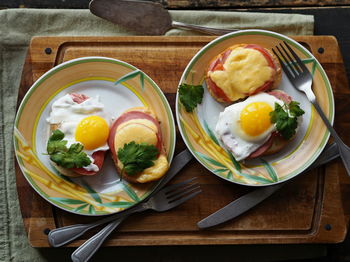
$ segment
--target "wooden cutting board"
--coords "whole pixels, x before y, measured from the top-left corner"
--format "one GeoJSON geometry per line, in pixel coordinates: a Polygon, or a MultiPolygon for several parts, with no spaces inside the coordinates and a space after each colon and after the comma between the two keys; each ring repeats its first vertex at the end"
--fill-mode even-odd
{"type": "MultiPolygon", "coordinates": [[[[281,190],[252,210],[232,221],[208,230],[199,230],[196,225],[197,222],[252,189],[247,187],[235,185],[224,181],[213,175],[193,159],[188,166],[177,177],[174,182],[197,176],[203,190],[201,195],[170,211],[163,213],[147,212],[130,217],[105,243],[106,246],[165,245],[240,244],[277,243],[337,243],[344,240],[347,230],[347,223],[350,211],[346,204],[350,196],[350,182],[340,161],[336,160],[324,167],[297,178],[290,182],[281,190]]],[[[19,94],[18,104],[30,86],[45,72],[54,66],[70,59],[87,56],[104,56],[123,60],[139,68],[153,78],[166,95],[174,113],[175,94],[180,77],[185,67],[194,54],[215,37],[162,37],[38,37],[32,39],[24,66],[19,94]]],[[[17,165],[16,167],[17,187],[23,219],[30,243],[35,247],[48,247],[47,230],[72,224],[92,221],[99,218],[85,217],[71,214],[52,206],[38,195],[26,181],[17,165]]],[[[348,107],[350,100],[350,93],[339,48],[336,39],[330,36],[300,36],[294,38],[308,48],[320,62],[329,76],[334,92],[336,103],[336,115],[335,126],[346,142],[350,145],[350,137],[345,135],[350,126],[348,107]]],[[[176,153],[180,152],[185,146],[178,131],[176,153]]],[[[83,243],[96,230],[69,245],[77,246],[83,243]]]]}

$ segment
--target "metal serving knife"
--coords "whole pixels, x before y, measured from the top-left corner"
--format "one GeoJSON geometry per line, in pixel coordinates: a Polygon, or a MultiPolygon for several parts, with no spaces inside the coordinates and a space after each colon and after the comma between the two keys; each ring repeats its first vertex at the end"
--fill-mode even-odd
{"type": "Polygon", "coordinates": [[[173,21],[169,13],[161,4],[150,1],[117,0],[92,0],[89,5],[90,11],[95,15],[111,22],[125,27],[142,35],[163,35],[172,28],[178,28],[189,29],[212,35],[223,35],[234,31],[238,31],[240,29],[224,29],[212,28],[195,25],[186,24],[179,22],[173,21]]]}
{"type": "MultiPolygon", "coordinates": [[[[197,223],[197,226],[202,229],[208,228],[220,224],[237,217],[260,203],[282,187],[288,182],[284,182],[276,185],[260,188],[248,193],[233,201],[229,204],[212,214],[197,223]]],[[[327,146],[315,162],[307,169],[302,173],[305,173],[310,170],[327,163],[336,158],[339,157],[339,151],[336,142],[332,144],[327,146]]]]}

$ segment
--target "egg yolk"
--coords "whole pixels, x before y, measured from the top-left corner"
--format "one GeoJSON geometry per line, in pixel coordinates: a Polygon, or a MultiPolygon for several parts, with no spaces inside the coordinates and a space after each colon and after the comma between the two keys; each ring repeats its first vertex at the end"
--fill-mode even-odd
{"type": "Polygon", "coordinates": [[[240,118],[240,122],[242,130],[247,134],[251,136],[257,136],[261,134],[265,131],[271,126],[271,122],[269,112],[273,111],[272,107],[268,104],[264,102],[254,102],[249,104],[241,111],[240,118]]]}
{"type": "Polygon", "coordinates": [[[92,150],[104,145],[108,139],[109,133],[109,127],[105,119],[101,117],[97,116],[90,116],[81,120],[78,125],[76,129],[75,136],[76,141],[80,142],[84,145],[84,149],[88,150],[92,150]]]}

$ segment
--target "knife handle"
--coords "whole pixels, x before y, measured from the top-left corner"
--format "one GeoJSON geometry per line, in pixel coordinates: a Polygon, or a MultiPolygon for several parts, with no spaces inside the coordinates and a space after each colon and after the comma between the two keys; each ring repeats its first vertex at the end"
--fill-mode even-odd
{"type": "Polygon", "coordinates": [[[239,29],[223,29],[207,27],[200,26],[196,25],[181,23],[182,22],[173,21],[172,23],[172,27],[175,28],[180,28],[193,30],[208,34],[213,35],[222,35],[241,30],[239,29]]]}

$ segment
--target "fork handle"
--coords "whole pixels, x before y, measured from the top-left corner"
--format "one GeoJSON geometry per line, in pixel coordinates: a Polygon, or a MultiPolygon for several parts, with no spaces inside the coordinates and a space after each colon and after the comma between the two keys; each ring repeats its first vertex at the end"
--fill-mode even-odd
{"type": "Polygon", "coordinates": [[[99,232],[84,243],[72,253],[71,258],[73,262],[85,262],[89,260],[95,253],[97,251],[104,241],[114,230],[127,216],[124,216],[110,223],[106,226],[99,232]]]}
{"type": "Polygon", "coordinates": [[[50,231],[48,236],[48,240],[51,246],[54,247],[59,247],[64,245],[74,240],[89,230],[98,226],[105,223],[115,220],[114,216],[110,216],[103,219],[87,224],[76,224],[68,226],[57,228],[50,231]]]}
{"type": "Polygon", "coordinates": [[[312,103],[327,127],[334,139],[334,140],[338,146],[339,152],[344,165],[349,176],[350,176],[350,149],[342,140],[338,135],[335,130],[330,123],[328,119],[323,112],[319,105],[316,101],[312,101],[312,103]]]}

